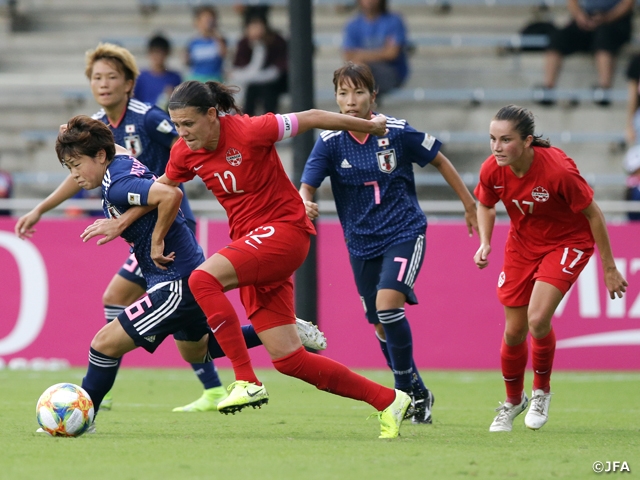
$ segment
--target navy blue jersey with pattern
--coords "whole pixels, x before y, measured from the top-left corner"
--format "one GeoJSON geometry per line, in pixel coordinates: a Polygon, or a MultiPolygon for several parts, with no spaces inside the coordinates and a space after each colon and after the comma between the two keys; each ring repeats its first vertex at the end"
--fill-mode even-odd
{"type": "MultiPolygon", "coordinates": [[[[148,167],[150,171],[159,177],[164,174],[169,157],[171,147],[178,134],[168,114],[156,106],[131,98],[128,103],[123,117],[116,126],[111,124],[103,108],[91,117],[106,124],[114,135],[115,143],[128,149],[136,159],[148,167]]],[[[181,204],[181,208],[186,218],[196,221],[185,195],[181,204]]]]}
{"type": "Polygon", "coordinates": [[[363,259],[374,258],[384,253],[389,247],[415,238],[426,231],[426,217],[420,208],[416,195],[413,162],[424,167],[435,158],[441,146],[441,142],[429,134],[417,131],[404,120],[388,117],[387,124],[389,132],[386,136],[377,137],[369,135],[362,144],[348,132],[336,131],[323,131],[317,141],[304,168],[301,182],[316,188],[320,186],[325,177],[329,176],[338,214],[344,231],[347,247],[352,256],[363,259]]]}
{"type": "MultiPolygon", "coordinates": [[[[162,270],[155,266],[150,256],[152,235],[157,219],[157,210],[153,210],[137,220],[120,235],[132,246],[131,250],[135,255],[143,275],[147,282],[147,289],[159,283],[176,280],[190,275],[193,270],[205,260],[202,250],[198,244],[192,231],[187,225],[185,217],[180,210],[165,238],[165,253],[175,252],[175,261],[166,265],[167,269],[162,270]]],[[[133,206],[147,205],[149,191],[156,178],[152,172],[133,157],[125,155],[116,155],[108,167],[102,182],[102,194],[104,215],[108,218],[116,218],[133,206]]]]}

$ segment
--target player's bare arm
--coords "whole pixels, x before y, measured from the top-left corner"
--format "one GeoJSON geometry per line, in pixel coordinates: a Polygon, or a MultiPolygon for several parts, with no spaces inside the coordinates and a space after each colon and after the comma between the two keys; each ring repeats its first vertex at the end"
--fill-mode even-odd
{"type": "Polygon", "coordinates": [[[478,232],[480,239],[480,246],[475,255],[474,256],[474,261],[478,267],[478,268],[483,269],[489,264],[488,257],[491,251],[491,239],[496,217],[496,211],[495,206],[491,207],[486,206],[478,202],[477,220],[478,232]]]}
{"type": "Polygon", "coordinates": [[[350,116],[316,109],[312,109],[306,111],[295,113],[298,121],[298,135],[311,129],[316,128],[326,130],[345,130],[371,134],[377,136],[382,136],[388,131],[386,127],[386,117],[383,115],[376,115],[370,120],[350,116]]]}
{"type": "Polygon", "coordinates": [[[478,231],[477,209],[475,201],[455,168],[448,158],[439,152],[431,164],[436,168],[458,196],[464,205],[465,211],[465,218],[470,238],[473,234],[473,230],[478,231]]]}
{"type": "Polygon", "coordinates": [[[308,184],[302,183],[299,192],[302,198],[304,203],[307,216],[311,220],[315,220],[319,215],[319,211],[318,204],[313,201],[313,197],[317,189],[308,184]]]}
{"type": "Polygon", "coordinates": [[[129,209],[118,218],[104,219],[97,219],[94,223],[87,227],[81,235],[83,242],[86,242],[92,238],[100,235],[104,237],[97,241],[97,245],[102,245],[107,243],[118,237],[134,222],[150,211],[156,208],[152,206],[136,206],[129,209]]]}
{"type": "Polygon", "coordinates": [[[163,265],[170,262],[175,259],[175,251],[164,255],[164,239],[175,219],[179,211],[183,195],[182,191],[176,186],[171,186],[158,182],[154,182],[149,191],[147,202],[149,206],[156,206],[158,210],[158,217],[152,234],[151,247],[151,257],[157,267],[163,270],[167,268],[163,265]]]}
{"type": "Polygon", "coordinates": [[[33,227],[40,219],[43,214],[51,210],[78,193],[81,189],[70,175],[49,195],[32,210],[19,219],[14,228],[15,234],[23,239],[32,237],[36,230],[33,227]]]}
{"type": "Polygon", "coordinates": [[[180,183],[169,179],[166,175],[167,174],[163,174],[162,176],[156,179],[156,182],[161,183],[165,185],[176,187],[180,185],[180,183]]]}
{"type": "Polygon", "coordinates": [[[622,298],[628,283],[617,269],[612,251],[604,217],[601,210],[594,200],[586,209],[581,211],[587,218],[599,252],[604,273],[604,280],[611,299],[622,298]]]}

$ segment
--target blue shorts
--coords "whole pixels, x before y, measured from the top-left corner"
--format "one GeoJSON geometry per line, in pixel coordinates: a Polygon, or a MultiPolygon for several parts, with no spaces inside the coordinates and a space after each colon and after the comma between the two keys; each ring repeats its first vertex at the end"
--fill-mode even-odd
{"type": "MultiPolygon", "coordinates": [[[[129,281],[134,283],[146,290],[147,288],[147,284],[138,265],[137,260],[132,252],[119,270],[118,275],[129,281]]],[[[186,225],[196,234],[196,222],[186,218],[186,225]]]]}
{"type": "Polygon", "coordinates": [[[370,324],[379,324],[376,308],[376,300],[378,289],[390,289],[398,291],[405,295],[410,305],[417,304],[418,301],[413,289],[415,281],[423,263],[426,244],[425,235],[419,235],[416,239],[396,245],[391,246],[383,255],[372,259],[363,260],[350,256],[351,265],[358,291],[365,310],[365,314],[370,324]]]}
{"type": "Polygon", "coordinates": [[[188,276],[174,281],[158,284],[152,288],[140,299],[129,306],[117,317],[126,332],[133,340],[136,345],[143,348],[152,354],[166,337],[172,334],[176,340],[191,341],[199,341],[205,334],[211,333],[206,318],[189,289],[188,276]]]}

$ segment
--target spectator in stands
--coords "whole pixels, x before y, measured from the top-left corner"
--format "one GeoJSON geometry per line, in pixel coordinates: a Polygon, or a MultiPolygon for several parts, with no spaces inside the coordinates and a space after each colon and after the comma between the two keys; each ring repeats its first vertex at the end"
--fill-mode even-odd
{"type": "Polygon", "coordinates": [[[243,87],[245,93],[244,112],[251,116],[255,115],[259,106],[262,107],[260,113],[277,113],[280,96],[287,91],[288,60],[287,43],[283,37],[271,29],[265,14],[257,12],[245,19],[244,35],[238,44],[231,74],[231,81],[243,87]]]}
{"type": "Polygon", "coordinates": [[[180,73],[168,69],[166,63],[167,59],[171,52],[171,44],[167,38],[159,34],[154,36],[149,40],[147,50],[149,62],[149,69],[143,70],[137,80],[134,89],[134,97],[143,102],[158,106],[166,111],[169,98],[174,88],[182,82],[180,73]]]}
{"type": "MultiPolygon", "coordinates": [[[[8,172],[0,169],[0,199],[8,199],[12,197],[13,189],[13,183],[11,174],[8,172]]],[[[7,209],[0,209],[0,216],[8,216],[12,214],[11,210],[7,209]]]]}
{"type": "Polygon", "coordinates": [[[187,76],[187,80],[197,80],[202,82],[211,81],[216,81],[221,82],[223,79],[223,66],[227,51],[227,46],[225,40],[217,29],[217,21],[218,17],[217,10],[211,5],[197,7],[194,11],[194,22],[199,36],[191,40],[187,48],[187,54],[186,63],[190,70],[187,76]]]}
{"type": "MultiPolygon", "coordinates": [[[[635,145],[627,151],[623,164],[624,169],[628,175],[626,182],[626,200],[640,201],[640,145],[635,145]]],[[[634,221],[640,221],[640,212],[628,212],[628,219],[634,221]]]]}
{"type": "Polygon", "coordinates": [[[406,30],[402,17],[387,10],[387,0],[358,0],[360,13],[346,25],[343,43],[344,57],[346,61],[368,65],[373,73],[378,89],[378,103],[380,103],[380,96],[402,85],[408,75],[408,65],[405,51],[407,46],[406,30]]]}
{"type": "Polygon", "coordinates": [[[628,145],[633,147],[640,139],[640,54],[637,54],[631,58],[626,73],[628,83],[627,121],[625,136],[628,145]]]}
{"type": "Polygon", "coordinates": [[[596,104],[607,107],[610,103],[610,91],[612,84],[616,57],[622,46],[630,41],[632,29],[632,11],[635,0],[567,0],[567,6],[572,18],[568,25],[558,30],[550,36],[550,43],[546,53],[544,75],[544,85],[536,91],[536,100],[542,105],[551,105],[555,103],[554,89],[561,69],[564,57],[580,51],[594,51],[598,82],[593,91],[593,99],[596,104]]]}

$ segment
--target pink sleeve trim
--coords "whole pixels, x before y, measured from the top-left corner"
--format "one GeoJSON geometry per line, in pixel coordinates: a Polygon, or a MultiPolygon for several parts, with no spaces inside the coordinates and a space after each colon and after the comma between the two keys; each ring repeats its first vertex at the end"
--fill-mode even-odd
{"type": "Polygon", "coordinates": [[[292,113],[288,114],[283,114],[285,115],[277,114],[275,116],[277,121],[278,127],[278,137],[276,141],[280,141],[288,138],[293,137],[297,134],[298,130],[298,120],[296,115],[292,113]]]}

